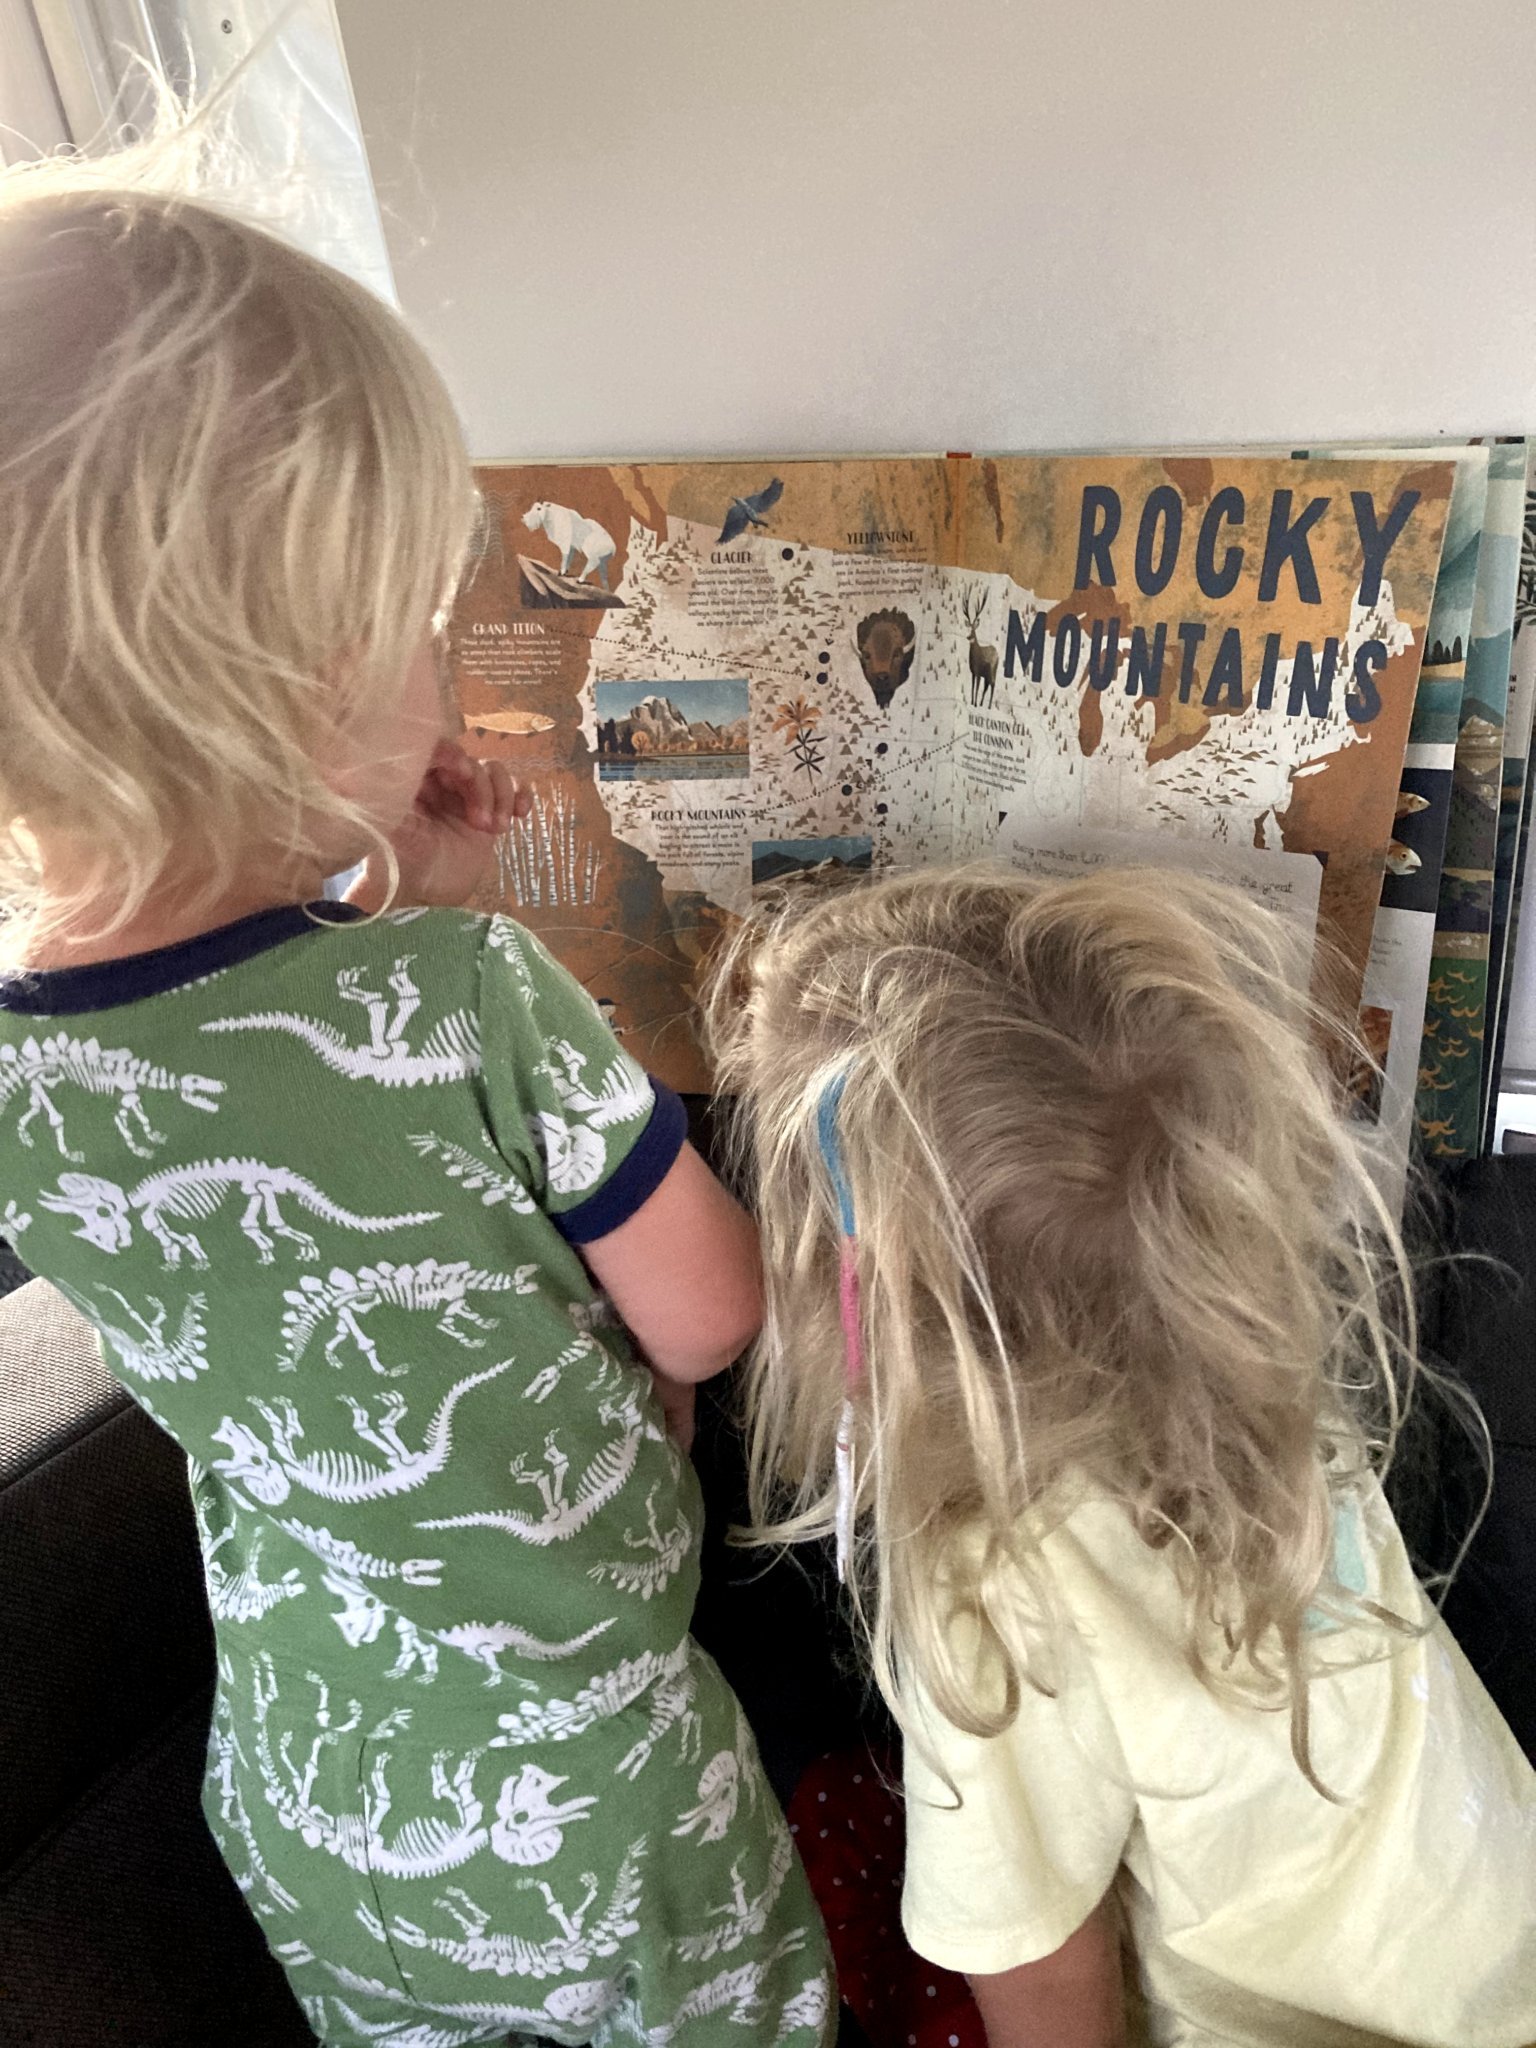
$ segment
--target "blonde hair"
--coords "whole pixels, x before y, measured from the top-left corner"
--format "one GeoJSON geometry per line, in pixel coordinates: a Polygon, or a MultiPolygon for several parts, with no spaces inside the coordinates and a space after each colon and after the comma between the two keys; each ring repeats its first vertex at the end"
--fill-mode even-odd
{"type": "Polygon", "coordinates": [[[1050,1690],[1054,1616],[1039,1540],[1085,1491],[1121,1504],[1146,1542],[1167,1546],[1189,1600],[1188,1656],[1207,1686],[1291,1711],[1293,1751],[1307,1776],[1307,1610],[1410,1624],[1350,1595],[1331,1575],[1334,1494],[1389,1458],[1414,1367],[1409,1286],[1400,1236],[1373,1189],[1350,1117],[1318,1047],[1304,941],[1280,918],[1227,889],[1180,875],[1113,872],[1059,883],[988,869],[915,874],[829,895],[793,895],[756,910],[722,958],[707,996],[705,1034],[762,1213],[769,1314],[749,1371],[752,1506],[758,1541],[802,1541],[834,1527],[833,1443],[846,1377],[838,1303],[839,1215],[817,1128],[822,1105],[835,1099],[842,1167],[852,1199],[867,1373],[856,1398],[860,1526],[853,1591],[882,1693],[910,1728],[906,1683],[915,1679],[952,1724],[988,1736],[1012,1721],[1022,1682],[1050,1690]],[[951,1622],[971,1618],[1000,1692],[951,1650],[951,1622]]]}
{"type": "Polygon", "coordinates": [[[53,159],[0,175],[0,898],[12,951],[54,928],[110,932],[127,922],[159,883],[174,879],[181,904],[216,903],[256,853],[312,864],[383,839],[363,805],[328,786],[321,769],[339,738],[392,711],[412,658],[453,589],[475,510],[464,442],[443,384],[397,316],[360,286],[202,193],[222,175],[215,129],[163,120],[149,144],[98,160],[53,159]],[[42,904],[38,848],[64,838],[88,853],[65,895],[42,904]]]}

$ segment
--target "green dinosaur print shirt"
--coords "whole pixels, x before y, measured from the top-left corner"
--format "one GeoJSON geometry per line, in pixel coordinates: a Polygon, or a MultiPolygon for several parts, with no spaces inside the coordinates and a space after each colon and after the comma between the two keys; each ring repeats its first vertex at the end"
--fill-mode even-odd
{"type": "Polygon", "coordinates": [[[269,912],[157,954],[0,983],[0,1231],[97,1326],[109,1368],[189,1454],[212,1608],[224,1649],[343,1677],[351,1692],[497,1687],[528,1724],[578,1723],[594,1686],[611,1701],[640,1692],[682,1654],[696,1591],[698,1497],[691,1469],[669,1440],[653,1391],[575,1250],[627,1220],[658,1186],[684,1142],[683,1106],[628,1059],[582,989],[511,919],[427,910],[363,922],[334,905],[269,912]]]}

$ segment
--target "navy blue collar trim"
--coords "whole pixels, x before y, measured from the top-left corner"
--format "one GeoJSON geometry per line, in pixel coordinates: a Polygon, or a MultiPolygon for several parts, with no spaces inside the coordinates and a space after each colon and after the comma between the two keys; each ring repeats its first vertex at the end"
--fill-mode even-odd
{"type": "Polygon", "coordinates": [[[352,923],[366,914],[353,905],[333,901],[271,908],[175,944],[118,959],[66,968],[30,971],[0,982],[0,1011],[43,1016],[78,1014],[114,1008],[178,988],[328,925],[352,923]]]}

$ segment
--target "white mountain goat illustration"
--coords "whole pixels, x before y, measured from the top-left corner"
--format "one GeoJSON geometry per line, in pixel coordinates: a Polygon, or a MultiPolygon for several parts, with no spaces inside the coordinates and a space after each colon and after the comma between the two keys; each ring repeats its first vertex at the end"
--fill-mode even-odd
{"type": "Polygon", "coordinates": [[[424,1000],[409,970],[415,955],[398,956],[388,977],[390,996],[363,987],[363,969],[353,965],[336,976],[337,995],[366,1009],[368,1032],[366,1043],[354,1044],[332,1021],[280,1009],[212,1019],[201,1028],[208,1033],[273,1032],[289,1035],[307,1046],[331,1070],[349,1078],[370,1080],[387,1087],[407,1087],[469,1079],[482,1071],[479,1021],[469,1009],[459,1008],[436,1022],[415,1052],[407,1043],[407,1030],[424,1000]]]}
{"type": "Polygon", "coordinates": [[[146,1091],[170,1094],[188,1107],[214,1114],[225,1083],[198,1075],[180,1075],[139,1057],[126,1048],[103,1048],[95,1037],[84,1040],[62,1032],[40,1039],[29,1035],[20,1046],[0,1044],[0,1115],[15,1097],[25,1092],[28,1105],[17,1121],[15,1136],[29,1149],[34,1143],[30,1127],[40,1114],[49,1124],[60,1155],[77,1164],[86,1156],[68,1145],[63,1117],[52,1098],[55,1090],[70,1086],[92,1095],[118,1098],[113,1125],[131,1152],[147,1160],[166,1139],[150,1123],[141,1098],[146,1091]]]}
{"type": "Polygon", "coordinates": [[[250,1158],[220,1158],[164,1168],[127,1189],[103,1177],[75,1172],[61,1173],[56,1191],[38,1198],[45,1210],[77,1216],[82,1227],[73,1234],[101,1250],[116,1255],[131,1243],[134,1214],[159,1243],[166,1268],[178,1267],[184,1254],[201,1270],[210,1263],[196,1234],[174,1229],[169,1219],[203,1221],[214,1216],[230,1192],[247,1198],[239,1225],[264,1265],[273,1263],[275,1238],[293,1242],[301,1259],[312,1260],[320,1255],[314,1238],[286,1222],[277,1203],[290,1198],[312,1215],[346,1228],[373,1235],[437,1220],[441,1212],[412,1212],[382,1216],[359,1216],[336,1202],[304,1175],[250,1158]]]}

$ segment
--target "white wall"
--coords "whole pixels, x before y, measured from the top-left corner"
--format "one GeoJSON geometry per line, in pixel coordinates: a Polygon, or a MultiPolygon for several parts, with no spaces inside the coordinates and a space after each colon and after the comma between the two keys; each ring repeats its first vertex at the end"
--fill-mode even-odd
{"type": "Polygon", "coordinates": [[[1536,427],[1536,10],[1528,0],[656,0],[337,0],[402,302],[447,373],[480,456],[995,448],[1428,435],[1536,427]]]}

